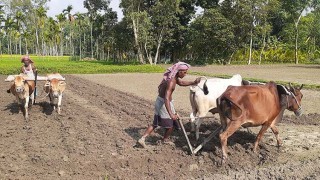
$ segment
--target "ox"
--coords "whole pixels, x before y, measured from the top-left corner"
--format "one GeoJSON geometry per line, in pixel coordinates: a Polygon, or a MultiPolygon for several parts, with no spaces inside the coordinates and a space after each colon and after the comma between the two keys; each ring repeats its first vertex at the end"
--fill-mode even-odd
{"type": "Polygon", "coordinates": [[[236,86],[240,86],[242,83],[242,77],[238,74],[234,75],[233,76],[233,77],[229,79],[215,78],[203,80],[196,86],[191,86],[190,89],[190,101],[192,108],[192,113],[190,114],[191,126],[191,131],[195,131],[196,133],[196,138],[198,141],[199,135],[199,128],[202,122],[202,121],[201,117],[205,117],[208,112],[210,112],[213,114],[218,113],[216,101],[218,97],[220,97],[227,88],[227,87],[231,85],[236,86]],[[195,116],[198,116],[197,121],[195,117],[195,116]]]}
{"type": "Polygon", "coordinates": [[[29,102],[30,102],[32,106],[33,102],[34,96],[35,85],[34,81],[28,81],[26,80],[27,76],[22,75],[18,75],[14,77],[13,83],[10,88],[11,89],[6,92],[10,93],[11,92],[16,98],[18,105],[21,106],[21,111],[23,112],[25,120],[28,120],[28,112],[29,102]],[[23,103],[22,105],[20,104],[23,103]],[[31,98],[31,102],[30,100],[31,98]]]}
{"type": "Polygon", "coordinates": [[[61,105],[63,93],[66,87],[66,85],[65,81],[61,80],[58,78],[55,77],[61,77],[61,75],[57,73],[54,74],[51,74],[47,75],[48,79],[45,84],[44,87],[44,91],[48,94],[50,101],[50,103],[53,107],[55,109],[57,108],[58,115],[59,114],[61,113],[61,105]]]}
{"type": "Polygon", "coordinates": [[[290,83],[290,88],[275,84],[274,82],[270,82],[264,85],[234,86],[228,87],[224,93],[217,101],[221,123],[223,131],[220,135],[220,139],[222,151],[222,162],[225,162],[227,155],[227,140],[240,126],[245,127],[249,127],[262,126],[257,136],[254,144],[253,151],[256,152],[258,144],[266,130],[270,127],[276,138],[278,147],[282,144],[278,136],[279,132],[275,124],[281,120],[285,109],[292,111],[298,116],[300,116],[302,112],[301,107],[301,100],[303,96],[300,91],[304,85],[302,85],[298,88],[293,88],[290,83]]]}

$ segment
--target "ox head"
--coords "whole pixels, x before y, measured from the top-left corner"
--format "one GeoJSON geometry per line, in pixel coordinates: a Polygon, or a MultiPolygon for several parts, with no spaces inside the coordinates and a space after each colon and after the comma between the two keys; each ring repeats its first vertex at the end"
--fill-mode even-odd
{"type": "Polygon", "coordinates": [[[15,77],[14,82],[15,90],[17,93],[21,93],[25,91],[24,85],[25,81],[25,79],[21,76],[19,75],[15,77]]]}
{"type": "Polygon", "coordinates": [[[301,101],[303,97],[303,93],[302,95],[301,90],[303,86],[303,83],[300,87],[296,88],[291,85],[291,83],[289,83],[289,87],[285,87],[284,89],[286,93],[285,93],[286,95],[287,109],[294,112],[296,116],[300,116],[302,113],[301,101]]]}
{"type": "Polygon", "coordinates": [[[45,86],[49,87],[49,93],[52,94],[53,98],[58,98],[58,97],[65,89],[66,83],[64,81],[60,81],[60,80],[54,78],[54,79],[49,80],[51,81],[46,82],[45,86]]]}

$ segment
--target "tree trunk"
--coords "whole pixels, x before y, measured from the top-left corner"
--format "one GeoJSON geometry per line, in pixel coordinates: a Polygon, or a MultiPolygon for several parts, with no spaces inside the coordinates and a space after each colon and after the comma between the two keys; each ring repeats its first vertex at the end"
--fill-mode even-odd
{"type": "Polygon", "coordinates": [[[38,56],[39,52],[39,39],[38,30],[36,27],[36,53],[38,56]]]}
{"type": "Polygon", "coordinates": [[[248,65],[252,64],[251,63],[252,57],[252,51],[253,37],[253,35],[252,30],[253,32],[252,28],[253,29],[251,26],[250,35],[250,41],[249,54],[248,65]]]}
{"type": "Polygon", "coordinates": [[[138,34],[138,28],[134,18],[132,17],[133,28],[135,41],[135,45],[137,49],[138,53],[138,57],[141,64],[145,64],[145,63],[141,49],[139,45],[138,34]]]}
{"type": "Polygon", "coordinates": [[[79,57],[80,59],[79,60],[83,59],[82,58],[82,45],[81,32],[80,34],[80,42],[79,53],[79,57]]]}
{"type": "Polygon", "coordinates": [[[22,40],[20,35],[19,40],[19,47],[20,55],[22,55],[22,46],[21,48],[22,44],[22,40]]]}
{"type": "Polygon", "coordinates": [[[161,46],[163,35],[162,36],[163,30],[165,28],[162,28],[160,32],[159,39],[158,41],[157,48],[154,60],[154,64],[156,65],[158,60],[159,52],[159,50],[161,46]]]}
{"type": "Polygon", "coordinates": [[[93,32],[92,22],[90,25],[90,29],[91,43],[91,58],[93,58],[93,34],[92,30],[93,32]]]}
{"type": "Polygon", "coordinates": [[[266,37],[265,33],[263,36],[263,44],[262,48],[260,52],[259,59],[259,66],[261,64],[262,58],[262,54],[263,54],[266,43],[265,41],[266,37]]]}
{"type": "Polygon", "coordinates": [[[296,30],[295,34],[296,32],[295,37],[295,64],[298,64],[298,28],[296,23],[295,32],[296,30]]]}

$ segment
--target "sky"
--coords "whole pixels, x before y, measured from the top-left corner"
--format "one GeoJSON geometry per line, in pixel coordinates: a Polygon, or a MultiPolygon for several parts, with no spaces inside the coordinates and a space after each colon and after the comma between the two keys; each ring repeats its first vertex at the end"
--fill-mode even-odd
{"type": "MultiPolygon", "coordinates": [[[[74,14],[78,12],[83,13],[88,11],[84,8],[83,3],[84,0],[50,0],[50,1],[48,4],[49,9],[47,13],[48,16],[54,17],[59,14],[70,5],[72,5],[73,9],[72,9],[71,13],[74,14]]],[[[116,11],[118,16],[118,21],[119,21],[123,18],[123,14],[121,9],[119,7],[120,0],[110,0],[110,7],[114,10],[112,11],[116,11]]]]}

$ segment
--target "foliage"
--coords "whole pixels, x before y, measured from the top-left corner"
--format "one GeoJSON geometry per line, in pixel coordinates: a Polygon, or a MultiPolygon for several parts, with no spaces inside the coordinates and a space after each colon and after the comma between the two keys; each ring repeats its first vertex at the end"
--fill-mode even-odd
{"type": "Polygon", "coordinates": [[[190,48],[193,53],[192,59],[205,59],[203,63],[214,63],[210,60],[217,60],[221,58],[226,58],[232,53],[233,47],[233,40],[235,36],[232,31],[233,26],[231,22],[227,19],[220,13],[219,9],[209,9],[205,10],[204,14],[198,17],[192,22],[191,26],[190,35],[191,39],[190,48]]]}

